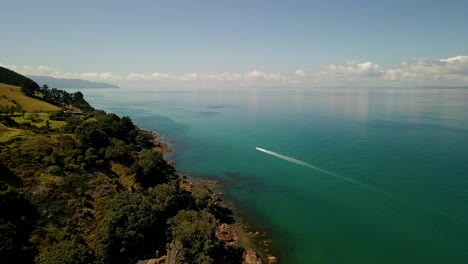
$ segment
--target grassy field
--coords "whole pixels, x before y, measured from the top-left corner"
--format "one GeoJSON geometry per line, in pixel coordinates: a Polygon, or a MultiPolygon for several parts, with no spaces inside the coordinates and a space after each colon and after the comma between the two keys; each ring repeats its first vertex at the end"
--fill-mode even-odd
{"type": "Polygon", "coordinates": [[[0,122],[0,142],[7,142],[15,138],[23,135],[27,133],[23,130],[19,129],[14,129],[8,128],[2,124],[0,122]]]}
{"type": "Polygon", "coordinates": [[[61,108],[45,102],[32,98],[26,96],[20,92],[20,87],[14,86],[9,85],[0,83],[0,105],[15,105],[11,101],[15,101],[27,112],[44,112],[61,111],[61,108]]]}
{"type": "MultiPolygon", "coordinates": [[[[38,127],[46,126],[48,120],[50,128],[59,128],[66,124],[64,121],[60,121],[50,120],[48,112],[57,111],[61,111],[61,108],[45,102],[32,98],[26,96],[20,92],[20,87],[14,86],[9,85],[0,83],[0,105],[15,105],[14,101],[20,104],[20,105],[26,112],[23,116],[18,112],[16,116],[12,117],[17,123],[30,123],[38,127]]],[[[14,134],[10,131],[7,135],[1,135],[5,137],[14,134]]],[[[1,130],[0,128],[0,132],[4,132],[1,130]]]]}
{"type": "Polygon", "coordinates": [[[23,116],[16,116],[11,118],[16,121],[18,123],[30,123],[38,127],[46,126],[47,122],[48,119],[50,128],[59,128],[65,125],[67,123],[64,121],[60,121],[50,120],[49,118],[49,114],[47,113],[27,113],[23,116]]]}

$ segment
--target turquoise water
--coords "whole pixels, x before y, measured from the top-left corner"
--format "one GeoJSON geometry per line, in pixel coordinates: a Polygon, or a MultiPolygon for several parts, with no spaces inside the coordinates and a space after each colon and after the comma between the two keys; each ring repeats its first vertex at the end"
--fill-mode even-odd
{"type": "Polygon", "coordinates": [[[122,115],[128,115],[141,127],[161,132],[173,143],[178,171],[214,178],[229,183],[224,191],[240,213],[248,215],[257,225],[269,231],[281,254],[281,263],[468,263],[468,89],[355,89],[326,89],[177,90],[163,89],[158,90],[108,89],[84,90],[85,97],[93,106],[122,115]],[[258,151],[256,146],[275,153],[258,151]]]}

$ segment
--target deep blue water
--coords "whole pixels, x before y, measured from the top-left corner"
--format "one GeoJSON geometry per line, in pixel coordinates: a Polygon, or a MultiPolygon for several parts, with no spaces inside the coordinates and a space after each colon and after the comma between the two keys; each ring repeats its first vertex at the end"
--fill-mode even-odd
{"type": "Polygon", "coordinates": [[[86,99],[95,107],[130,117],[141,127],[161,132],[173,145],[178,170],[201,176],[211,177],[231,183],[224,191],[239,213],[248,215],[255,224],[270,231],[275,245],[281,250],[281,263],[468,263],[468,89],[331,88],[325,89],[306,89],[176,90],[155,88],[151,90],[121,89],[103,89],[83,90],[86,99]],[[273,155],[255,149],[256,146],[274,152],[273,155]]]}

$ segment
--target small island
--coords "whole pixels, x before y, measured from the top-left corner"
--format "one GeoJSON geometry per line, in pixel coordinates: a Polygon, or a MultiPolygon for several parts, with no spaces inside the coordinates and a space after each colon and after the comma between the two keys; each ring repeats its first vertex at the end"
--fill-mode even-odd
{"type": "Polygon", "coordinates": [[[203,183],[194,184],[185,176],[179,175],[172,164],[164,159],[163,154],[168,149],[149,131],[145,131],[135,126],[130,117],[122,117],[94,108],[86,102],[80,92],[72,93],[46,86],[41,87],[30,79],[4,68],[0,68],[0,209],[0,263],[150,263],[240,263],[275,263],[277,258],[265,256],[261,259],[244,239],[238,239],[242,232],[235,222],[232,211],[222,203],[221,198],[203,183]]]}

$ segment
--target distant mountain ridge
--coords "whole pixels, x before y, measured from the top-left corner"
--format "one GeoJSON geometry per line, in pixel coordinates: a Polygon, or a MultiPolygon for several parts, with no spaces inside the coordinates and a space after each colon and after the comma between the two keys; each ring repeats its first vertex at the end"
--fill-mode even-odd
{"type": "Polygon", "coordinates": [[[56,78],[48,76],[44,76],[28,75],[28,77],[33,80],[41,86],[46,85],[52,88],[62,88],[60,89],[67,88],[120,88],[117,86],[112,84],[100,82],[94,82],[85,80],[77,79],[66,79],[56,78]]]}

